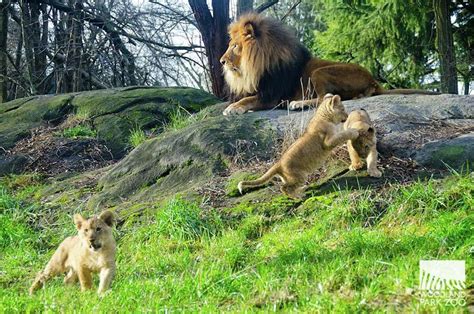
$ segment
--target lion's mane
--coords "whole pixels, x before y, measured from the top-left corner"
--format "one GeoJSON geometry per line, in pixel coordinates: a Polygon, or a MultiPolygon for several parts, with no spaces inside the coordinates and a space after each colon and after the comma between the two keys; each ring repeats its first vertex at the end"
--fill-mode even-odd
{"type": "Polygon", "coordinates": [[[311,57],[310,53],[299,41],[293,31],[277,20],[254,13],[250,13],[241,17],[228,28],[231,39],[242,44],[241,60],[240,65],[241,76],[226,75],[226,79],[231,91],[235,96],[240,97],[257,94],[261,103],[270,103],[291,97],[297,89],[305,66],[311,57]],[[249,23],[252,27],[254,34],[253,40],[245,40],[247,26],[249,23]]]}

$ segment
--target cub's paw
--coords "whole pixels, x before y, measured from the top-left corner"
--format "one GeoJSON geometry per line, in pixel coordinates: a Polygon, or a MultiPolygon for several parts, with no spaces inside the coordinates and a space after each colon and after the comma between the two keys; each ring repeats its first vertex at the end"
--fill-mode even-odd
{"type": "Polygon", "coordinates": [[[303,109],[305,108],[305,104],[304,101],[291,101],[288,106],[288,109],[291,110],[296,110],[303,109]]]}
{"type": "Polygon", "coordinates": [[[356,129],[354,129],[350,128],[346,130],[349,132],[349,136],[350,140],[354,140],[358,138],[359,136],[359,131],[356,129]]]}
{"type": "Polygon", "coordinates": [[[99,297],[99,298],[103,298],[107,295],[111,293],[111,292],[110,288],[109,290],[104,290],[106,291],[98,289],[97,293],[99,297]]]}
{"type": "Polygon", "coordinates": [[[377,178],[382,176],[382,172],[377,169],[368,169],[368,172],[369,176],[373,177],[377,177],[377,178]]]}
{"type": "Polygon", "coordinates": [[[234,115],[238,115],[243,114],[248,111],[247,110],[246,108],[242,106],[237,103],[232,103],[234,104],[230,104],[223,112],[223,115],[227,116],[234,115]]]}
{"type": "Polygon", "coordinates": [[[353,163],[349,166],[349,170],[358,170],[362,168],[363,167],[363,163],[361,162],[356,162],[358,163],[353,163]]]}

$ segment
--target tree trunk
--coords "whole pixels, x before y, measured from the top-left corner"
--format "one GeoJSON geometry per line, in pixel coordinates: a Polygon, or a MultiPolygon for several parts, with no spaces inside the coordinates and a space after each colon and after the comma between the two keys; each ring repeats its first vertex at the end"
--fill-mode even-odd
{"type": "Polygon", "coordinates": [[[8,11],[9,1],[1,1],[0,4],[0,103],[3,103],[7,101],[7,82],[8,84],[7,75],[7,46],[8,24],[8,11]]]}
{"type": "Polygon", "coordinates": [[[253,10],[253,4],[254,0],[238,0],[237,5],[237,17],[238,17],[245,13],[253,10]]]}
{"type": "Polygon", "coordinates": [[[441,88],[441,92],[445,93],[458,94],[456,67],[456,64],[453,41],[452,28],[450,20],[449,1],[447,0],[434,0],[434,8],[436,24],[437,41],[437,45],[440,63],[441,88]]]}
{"type": "Polygon", "coordinates": [[[198,25],[206,51],[208,62],[213,94],[220,98],[224,98],[228,95],[222,72],[221,65],[219,59],[226,51],[228,39],[227,38],[227,27],[229,23],[229,0],[212,0],[213,16],[212,16],[205,0],[188,0],[198,25]]]}
{"type": "Polygon", "coordinates": [[[27,65],[27,77],[29,85],[29,92],[32,96],[37,94],[37,90],[35,82],[36,81],[35,74],[35,65],[34,54],[33,49],[34,45],[32,42],[31,23],[31,19],[29,6],[28,2],[24,0],[20,0],[20,5],[21,13],[20,17],[21,21],[21,29],[25,54],[25,61],[27,65]]]}

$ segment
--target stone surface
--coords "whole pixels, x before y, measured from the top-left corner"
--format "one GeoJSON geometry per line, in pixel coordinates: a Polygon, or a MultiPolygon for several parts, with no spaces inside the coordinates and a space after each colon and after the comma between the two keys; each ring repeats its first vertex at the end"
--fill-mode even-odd
{"type": "Polygon", "coordinates": [[[270,125],[264,120],[255,115],[246,115],[233,118],[226,117],[220,115],[199,121],[188,127],[177,131],[169,132],[147,141],[138,147],[112,168],[99,182],[100,192],[91,199],[89,206],[95,207],[129,199],[138,199],[142,201],[155,198],[160,199],[179,193],[185,193],[191,189],[195,190],[213,177],[226,170],[229,164],[256,159],[266,160],[273,157],[276,136],[270,125]]]}
{"type": "MultiPolygon", "coordinates": [[[[347,111],[363,108],[368,112],[376,127],[378,135],[378,151],[386,156],[396,156],[402,158],[414,158],[426,149],[428,153],[432,151],[431,141],[443,141],[444,145],[450,145],[448,139],[454,139],[467,133],[474,132],[474,96],[465,96],[444,94],[442,95],[385,95],[342,102],[347,111]]],[[[312,115],[312,110],[304,112],[290,112],[283,110],[251,113],[268,118],[272,124],[283,133],[290,127],[303,130],[312,115]]],[[[472,136],[456,142],[464,148],[463,154],[457,155],[458,164],[472,159],[471,150],[466,148],[474,146],[472,136]]],[[[430,165],[446,169],[446,164],[431,162],[430,165]]]]}
{"type": "MultiPolygon", "coordinates": [[[[200,111],[200,118],[182,129],[165,132],[144,142],[117,163],[104,171],[88,203],[88,208],[99,208],[117,205],[125,201],[135,202],[164,200],[177,194],[195,194],[202,188],[209,188],[209,184],[219,178],[224,179],[222,194],[234,197],[237,202],[240,198],[230,182],[229,174],[242,171],[250,175],[259,174],[268,165],[262,162],[276,159],[282,146],[286,147],[303,132],[314,111],[292,112],[283,109],[255,112],[239,116],[222,116],[226,103],[207,106],[216,102],[215,98],[203,92],[189,89],[129,88],[124,89],[90,92],[52,97],[39,97],[19,100],[5,104],[0,111],[0,121],[7,121],[0,128],[0,144],[8,149],[22,137],[28,136],[30,128],[46,122],[62,121],[67,114],[74,113],[87,116],[99,136],[119,157],[127,151],[127,139],[134,126],[144,129],[159,128],[169,120],[169,114],[179,106],[190,112],[200,111]],[[252,168],[255,163],[260,165],[256,168],[252,168]]],[[[381,160],[394,160],[401,163],[399,168],[409,172],[405,166],[418,167],[415,163],[426,168],[429,174],[435,169],[460,168],[467,162],[473,163],[474,131],[474,97],[451,95],[430,96],[422,95],[385,95],[344,102],[347,111],[363,108],[369,113],[377,129],[379,149],[381,160]]],[[[398,180],[388,168],[384,170],[384,177],[379,179],[369,178],[365,171],[347,172],[347,158],[336,154],[325,166],[309,179],[313,187],[309,192],[314,194],[334,187],[325,186],[325,182],[332,181],[341,185],[382,184],[388,180],[398,180]]],[[[0,168],[6,169],[15,163],[4,158],[0,163],[0,168]]],[[[248,194],[267,195],[269,190],[263,189],[248,194]]],[[[272,191],[278,193],[278,188],[272,186],[272,191]]]]}
{"type": "Polygon", "coordinates": [[[4,153],[12,148],[21,140],[29,137],[36,128],[54,126],[65,120],[70,115],[76,115],[81,119],[85,119],[97,133],[98,139],[104,142],[115,158],[121,158],[130,149],[129,138],[131,131],[135,129],[141,129],[145,131],[153,129],[158,133],[170,119],[170,115],[179,109],[190,113],[194,113],[208,106],[216,103],[217,99],[213,96],[205,92],[190,88],[166,88],[130,87],[105,90],[101,90],[61,95],[56,96],[52,95],[38,96],[16,100],[0,105],[0,147],[4,149],[0,156],[0,162],[6,163],[8,158],[4,153]]]}
{"type": "Polygon", "coordinates": [[[467,161],[471,170],[474,163],[474,132],[468,134],[459,136],[455,138],[445,140],[435,141],[425,144],[421,150],[416,153],[415,160],[424,166],[431,168],[441,169],[446,167],[458,170],[466,166],[467,161]]]}
{"type": "Polygon", "coordinates": [[[77,114],[91,120],[98,132],[98,137],[105,140],[114,153],[123,155],[126,144],[126,140],[132,128],[141,128],[146,129],[157,126],[162,126],[169,118],[169,114],[179,106],[190,113],[196,112],[205,107],[216,103],[217,99],[213,96],[205,92],[191,88],[169,88],[129,87],[60,95],[56,96],[50,95],[38,96],[20,99],[9,102],[0,106],[0,147],[7,149],[13,147],[18,140],[28,136],[31,130],[41,125],[48,123],[56,124],[65,119],[68,114],[77,114]]]}
{"type": "Polygon", "coordinates": [[[20,155],[17,155],[13,156],[4,158],[0,158],[0,176],[6,175],[9,174],[14,174],[21,173],[25,165],[27,164],[28,160],[25,156],[20,155]]]}

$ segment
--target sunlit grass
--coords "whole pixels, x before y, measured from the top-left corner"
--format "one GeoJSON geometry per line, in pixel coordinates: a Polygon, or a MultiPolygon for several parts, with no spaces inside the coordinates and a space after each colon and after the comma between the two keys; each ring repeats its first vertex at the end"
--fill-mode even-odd
{"type": "Polygon", "coordinates": [[[473,284],[474,219],[473,208],[474,183],[470,175],[454,175],[446,179],[422,181],[403,186],[395,184],[381,191],[367,190],[339,191],[307,199],[301,206],[283,198],[275,198],[273,203],[246,203],[226,210],[204,209],[197,203],[177,197],[162,205],[152,206],[137,220],[120,228],[116,234],[118,242],[117,273],[111,292],[101,299],[93,292],[81,293],[78,286],[64,287],[60,278],[51,281],[33,297],[27,296],[27,289],[36,272],[43,267],[60,241],[63,236],[75,233],[70,214],[56,210],[56,223],[42,230],[31,225],[31,216],[14,214],[25,204],[17,198],[24,186],[15,191],[4,187],[0,191],[0,248],[0,311],[102,312],[112,309],[125,312],[164,311],[255,311],[358,312],[462,312],[462,308],[422,305],[417,294],[418,282],[418,264],[420,259],[466,259],[468,286],[473,284]]]}
{"type": "Polygon", "coordinates": [[[191,113],[184,108],[180,106],[175,110],[171,111],[168,117],[169,121],[165,124],[164,131],[173,131],[185,128],[186,127],[197,121],[199,121],[205,118],[205,114],[201,112],[194,114],[191,113]]]}
{"type": "Polygon", "coordinates": [[[144,131],[140,128],[135,128],[131,130],[129,138],[129,143],[132,148],[136,148],[137,147],[144,142],[147,138],[147,137],[144,131]]]}

